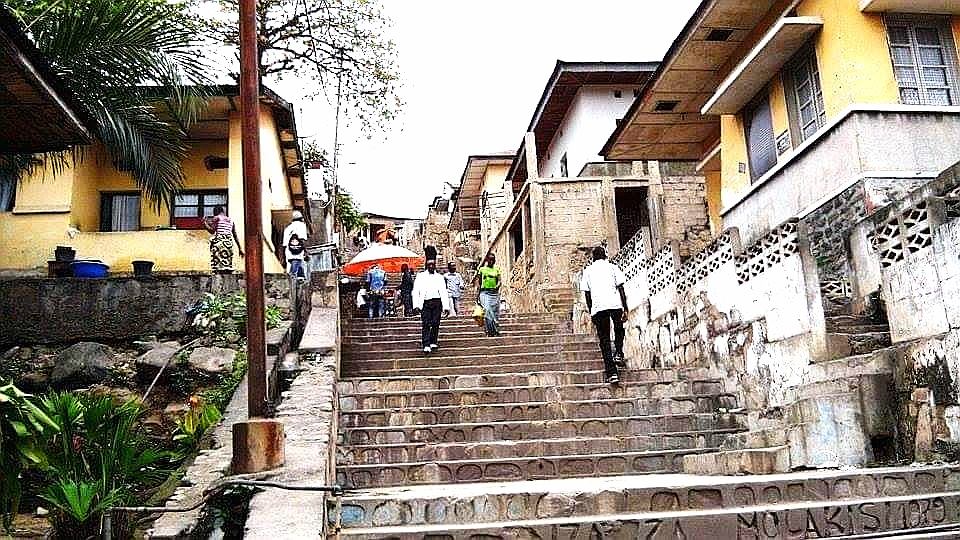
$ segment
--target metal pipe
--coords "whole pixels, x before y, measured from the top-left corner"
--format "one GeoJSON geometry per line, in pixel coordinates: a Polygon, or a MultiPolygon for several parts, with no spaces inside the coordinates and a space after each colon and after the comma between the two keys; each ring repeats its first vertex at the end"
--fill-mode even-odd
{"type": "Polygon", "coordinates": [[[239,4],[241,69],[240,78],[242,157],[244,195],[244,228],[247,319],[246,327],[248,370],[248,414],[250,418],[264,418],[267,412],[266,377],[265,309],[264,304],[262,221],[262,186],[260,160],[259,121],[259,56],[257,50],[257,0],[241,0],[239,4]]]}
{"type": "Polygon", "coordinates": [[[227,487],[234,486],[244,486],[264,488],[272,488],[293,491],[327,492],[336,497],[342,497],[345,493],[345,489],[338,485],[295,485],[272,481],[264,481],[240,479],[226,479],[215,484],[205,491],[202,497],[195,504],[185,507],[152,507],[148,506],[128,507],[112,507],[105,510],[102,522],[102,540],[112,540],[112,530],[113,512],[154,513],[180,513],[192,511],[207,503],[210,498],[227,487]]]}

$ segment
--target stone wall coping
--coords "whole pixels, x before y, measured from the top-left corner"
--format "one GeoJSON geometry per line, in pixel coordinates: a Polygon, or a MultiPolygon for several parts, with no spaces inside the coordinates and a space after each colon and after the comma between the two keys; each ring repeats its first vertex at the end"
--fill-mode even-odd
{"type": "Polygon", "coordinates": [[[828,136],[852,116],[862,113],[934,114],[947,114],[960,115],[960,106],[926,106],[887,104],[852,104],[844,109],[838,116],[831,120],[815,134],[803,142],[791,151],[770,170],[754,182],[750,187],[737,201],[720,211],[723,217],[748,199],[795,161],[805,155],[810,149],[828,136]]]}
{"type": "Polygon", "coordinates": [[[335,349],[337,345],[338,327],[338,309],[331,307],[320,307],[314,306],[306,324],[300,346],[301,353],[326,353],[335,349]]]}

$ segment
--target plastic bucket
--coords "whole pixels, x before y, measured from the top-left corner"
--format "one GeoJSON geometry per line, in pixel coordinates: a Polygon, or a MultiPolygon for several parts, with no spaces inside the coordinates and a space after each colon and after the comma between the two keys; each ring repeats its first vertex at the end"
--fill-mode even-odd
{"type": "Polygon", "coordinates": [[[81,278],[107,278],[109,266],[99,261],[76,261],[70,264],[74,277],[81,278]]]}

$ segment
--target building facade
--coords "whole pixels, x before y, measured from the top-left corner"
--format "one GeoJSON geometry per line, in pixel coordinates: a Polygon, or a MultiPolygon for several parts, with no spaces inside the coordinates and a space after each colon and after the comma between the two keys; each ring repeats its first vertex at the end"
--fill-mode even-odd
{"type": "MultiPolygon", "coordinates": [[[[182,164],[186,181],[171,206],[157,205],[142,196],[130,175],[115,168],[98,143],[84,147],[72,165],[60,171],[44,170],[18,184],[10,205],[0,211],[0,271],[17,274],[46,273],[46,262],[52,259],[56,246],[74,247],[78,259],[98,259],[109,265],[112,273],[132,272],[132,260],[152,260],[157,272],[210,271],[209,234],[202,227],[202,217],[212,215],[214,206],[223,206],[235,222],[240,239],[244,233],[240,122],[236,87],[222,87],[219,95],[211,98],[202,117],[189,131],[190,153],[182,164]]],[[[263,199],[264,262],[266,272],[283,272],[277,252],[282,233],[294,209],[309,215],[292,106],[266,88],[261,98],[260,120],[263,199]]],[[[235,268],[242,268],[242,259],[235,253],[235,268]]]]}
{"type": "Polygon", "coordinates": [[[638,366],[687,366],[708,364],[738,387],[750,431],[724,442],[722,452],[688,460],[688,472],[764,472],[813,467],[859,466],[871,462],[936,459],[936,448],[960,440],[955,421],[958,359],[953,314],[957,297],[953,289],[957,187],[956,161],[960,160],[960,96],[957,83],[960,3],[870,0],[740,2],[733,0],[704,0],[677,39],[658,70],[606,144],[602,154],[609,160],[688,160],[704,178],[714,241],[684,252],[682,244],[617,255],[629,278],[631,362],[638,366]]]}

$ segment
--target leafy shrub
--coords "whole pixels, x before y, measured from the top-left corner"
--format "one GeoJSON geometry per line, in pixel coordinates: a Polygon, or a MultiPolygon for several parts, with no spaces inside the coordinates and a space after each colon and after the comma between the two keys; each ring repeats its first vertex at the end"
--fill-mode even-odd
{"type": "MultiPolygon", "coordinates": [[[[211,293],[205,293],[203,298],[195,309],[195,314],[193,324],[203,335],[210,335],[221,340],[236,341],[243,337],[246,331],[246,301],[245,294],[240,292],[227,295],[218,295],[211,293]]],[[[265,311],[265,317],[267,328],[277,328],[282,318],[281,310],[276,306],[268,306],[265,311]]]]}
{"type": "MultiPolygon", "coordinates": [[[[49,484],[42,496],[53,505],[52,520],[56,538],[86,538],[88,530],[97,533],[104,508],[115,505],[130,505],[138,502],[147,488],[163,480],[171,454],[154,448],[141,428],[141,420],[145,411],[141,405],[132,401],[117,406],[110,397],[65,392],[48,394],[42,401],[41,408],[60,430],[44,436],[49,484]]],[[[128,531],[119,531],[117,537],[129,537],[128,531]]]]}
{"type": "Polygon", "coordinates": [[[26,467],[42,465],[47,460],[41,448],[41,437],[56,432],[57,426],[39,407],[32,402],[30,395],[21,391],[11,384],[0,386],[0,516],[4,530],[9,532],[14,517],[18,509],[21,496],[20,475],[26,467]]]}
{"type": "Polygon", "coordinates": [[[190,400],[191,409],[180,418],[175,421],[176,425],[173,436],[173,440],[181,445],[182,449],[180,453],[185,454],[197,450],[204,435],[209,428],[217,424],[222,417],[220,410],[213,404],[204,403],[202,399],[194,397],[190,400]]]}

